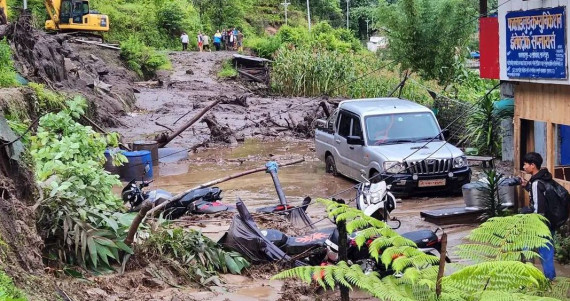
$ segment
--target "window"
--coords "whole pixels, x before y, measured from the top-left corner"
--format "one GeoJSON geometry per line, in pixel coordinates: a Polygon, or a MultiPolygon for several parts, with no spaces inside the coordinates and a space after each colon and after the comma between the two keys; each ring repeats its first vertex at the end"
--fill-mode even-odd
{"type": "Polygon", "coordinates": [[[370,145],[395,142],[396,143],[405,140],[411,142],[415,142],[432,139],[439,140],[440,132],[436,121],[433,115],[427,112],[421,112],[419,113],[409,113],[391,114],[368,116],[365,120],[368,143],[370,145]]]}
{"type": "Polygon", "coordinates": [[[567,181],[570,181],[570,126],[568,125],[556,124],[558,125],[554,125],[555,143],[554,147],[556,156],[555,159],[554,170],[553,172],[554,178],[567,181]]]}
{"type": "Polygon", "coordinates": [[[65,24],[69,23],[69,19],[71,18],[71,13],[72,9],[71,0],[64,0],[61,4],[60,18],[60,22],[65,24]]]}
{"type": "Polygon", "coordinates": [[[352,118],[350,115],[345,112],[341,112],[340,115],[340,119],[339,123],[338,134],[343,137],[348,137],[350,134],[352,118]]]}

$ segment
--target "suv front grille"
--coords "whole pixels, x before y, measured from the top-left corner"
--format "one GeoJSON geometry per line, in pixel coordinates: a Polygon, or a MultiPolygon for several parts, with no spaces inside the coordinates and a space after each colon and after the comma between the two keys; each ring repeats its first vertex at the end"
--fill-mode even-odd
{"type": "Polygon", "coordinates": [[[452,166],[452,159],[426,159],[419,161],[406,161],[406,168],[409,173],[413,174],[424,175],[433,174],[446,173],[450,171],[452,166]]]}

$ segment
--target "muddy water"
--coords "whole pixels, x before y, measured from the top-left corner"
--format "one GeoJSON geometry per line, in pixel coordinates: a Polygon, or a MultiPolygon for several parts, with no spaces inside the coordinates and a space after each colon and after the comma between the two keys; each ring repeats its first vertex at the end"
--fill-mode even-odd
{"type": "MultiPolygon", "coordinates": [[[[277,141],[269,143],[256,140],[248,140],[234,148],[210,149],[194,154],[190,154],[190,160],[173,164],[161,164],[156,172],[157,176],[153,185],[174,192],[179,192],[209,181],[263,166],[269,161],[275,160],[281,163],[289,162],[303,158],[304,162],[279,169],[278,175],[285,194],[289,202],[294,203],[307,196],[314,198],[319,197],[326,197],[351,187],[356,184],[347,179],[332,176],[325,173],[324,164],[314,157],[313,143],[309,141],[277,141]]],[[[217,185],[223,190],[224,201],[232,202],[238,197],[253,208],[277,204],[278,198],[270,175],[264,172],[260,172],[231,180],[217,185]]],[[[354,193],[346,193],[345,197],[352,197],[354,193]]]]}

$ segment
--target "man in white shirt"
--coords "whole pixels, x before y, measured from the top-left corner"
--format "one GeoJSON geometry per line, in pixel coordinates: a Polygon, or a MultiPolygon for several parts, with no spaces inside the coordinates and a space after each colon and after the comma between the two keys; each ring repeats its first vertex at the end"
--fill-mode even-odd
{"type": "Polygon", "coordinates": [[[189,36],[184,32],[183,32],[180,38],[181,39],[183,51],[187,50],[187,48],[189,41],[189,36]]]}

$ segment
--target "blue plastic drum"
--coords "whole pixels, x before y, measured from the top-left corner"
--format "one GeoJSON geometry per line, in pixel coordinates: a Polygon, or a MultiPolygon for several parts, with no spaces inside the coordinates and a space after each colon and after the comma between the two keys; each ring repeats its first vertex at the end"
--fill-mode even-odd
{"type": "Polygon", "coordinates": [[[123,165],[120,169],[120,176],[121,180],[127,181],[131,181],[133,179],[140,181],[144,175],[144,180],[150,180],[153,178],[152,159],[151,152],[147,150],[140,151],[126,151],[122,153],[128,158],[128,162],[123,165]],[[145,168],[148,164],[149,170],[145,173],[145,168]]]}

